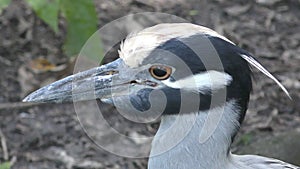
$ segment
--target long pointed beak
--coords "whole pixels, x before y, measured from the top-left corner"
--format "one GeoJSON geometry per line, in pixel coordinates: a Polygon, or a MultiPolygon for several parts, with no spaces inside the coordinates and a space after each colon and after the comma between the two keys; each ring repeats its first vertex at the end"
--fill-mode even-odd
{"type": "Polygon", "coordinates": [[[112,90],[116,92],[124,90],[126,87],[126,82],[119,80],[118,75],[119,70],[118,69],[122,61],[121,59],[117,59],[116,61],[82,72],[72,75],[41,88],[27,96],[27,97],[23,99],[23,102],[58,103],[69,102],[73,102],[87,100],[92,100],[97,98],[101,98],[111,97],[112,90]]]}

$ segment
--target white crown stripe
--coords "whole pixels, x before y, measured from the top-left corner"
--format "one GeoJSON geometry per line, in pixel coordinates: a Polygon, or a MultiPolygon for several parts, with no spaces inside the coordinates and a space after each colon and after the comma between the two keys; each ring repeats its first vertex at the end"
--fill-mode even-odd
{"type": "Polygon", "coordinates": [[[166,24],[161,24],[151,27],[145,29],[139,32],[132,33],[127,36],[125,40],[121,42],[119,55],[123,60],[128,67],[138,67],[142,63],[143,59],[148,56],[150,52],[160,45],[171,39],[176,38],[185,38],[194,35],[198,34],[207,35],[220,38],[232,44],[235,44],[229,40],[225,37],[210,29],[205,27],[188,23],[176,23],[178,24],[164,23],[166,24]]]}

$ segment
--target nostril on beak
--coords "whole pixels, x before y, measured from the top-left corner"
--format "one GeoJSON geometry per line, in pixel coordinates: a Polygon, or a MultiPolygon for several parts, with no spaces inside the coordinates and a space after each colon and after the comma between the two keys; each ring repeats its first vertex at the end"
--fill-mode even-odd
{"type": "Polygon", "coordinates": [[[145,85],[153,87],[157,86],[157,84],[158,83],[147,80],[144,80],[136,79],[138,80],[133,80],[128,83],[133,85],[136,84],[145,85]]]}
{"type": "Polygon", "coordinates": [[[137,84],[142,83],[137,81],[137,80],[133,80],[128,83],[133,84],[137,84]]]}

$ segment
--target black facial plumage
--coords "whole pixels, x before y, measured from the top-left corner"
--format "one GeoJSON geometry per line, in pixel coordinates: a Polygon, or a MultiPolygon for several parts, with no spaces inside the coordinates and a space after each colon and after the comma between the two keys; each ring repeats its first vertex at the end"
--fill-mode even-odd
{"type": "MultiPolygon", "coordinates": [[[[199,110],[204,111],[217,106],[222,105],[228,100],[235,99],[239,105],[238,105],[241,109],[240,122],[243,120],[249,99],[249,96],[252,89],[251,76],[251,71],[248,62],[241,57],[241,54],[250,55],[244,50],[236,46],[229,42],[217,37],[201,34],[198,34],[183,38],[173,38],[161,44],[156,48],[143,60],[143,64],[165,64],[174,67],[181,71],[175,71],[172,76],[173,81],[179,80],[183,78],[210,70],[222,71],[230,75],[233,79],[230,85],[226,89],[226,100],[220,100],[218,104],[211,105],[211,99],[212,95],[218,95],[218,91],[211,92],[203,94],[204,93],[198,93],[200,100],[199,110]],[[216,63],[216,60],[220,62],[221,66],[216,63]]],[[[162,89],[168,99],[164,114],[178,114],[180,111],[181,97],[182,92],[187,92],[186,95],[195,95],[195,92],[180,91],[177,89],[166,87],[162,89]]],[[[189,112],[181,112],[182,113],[191,113],[189,112]]]]}

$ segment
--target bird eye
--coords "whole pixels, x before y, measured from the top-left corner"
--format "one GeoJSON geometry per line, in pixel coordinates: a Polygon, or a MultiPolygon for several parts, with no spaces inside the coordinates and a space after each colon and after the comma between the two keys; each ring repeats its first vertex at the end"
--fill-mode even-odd
{"type": "Polygon", "coordinates": [[[153,66],[149,68],[149,71],[152,76],[156,79],[160,80],[164,80],[170,77],[170,76],[172,72],[172,68],[165,66],[153,66]]]}

